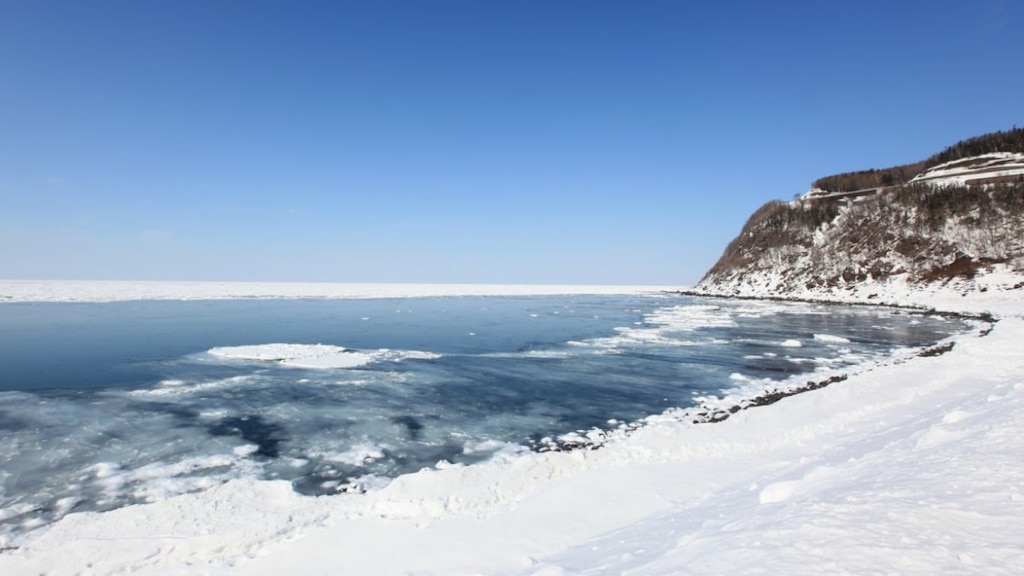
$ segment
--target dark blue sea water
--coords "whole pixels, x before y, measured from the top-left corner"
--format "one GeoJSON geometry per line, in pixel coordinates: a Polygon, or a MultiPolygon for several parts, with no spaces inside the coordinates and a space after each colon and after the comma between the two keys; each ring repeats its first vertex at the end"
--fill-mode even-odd
{"type": "Polygon", "coordinates": [[[813,373],[828,374],[889,357],[904,348],[926,346],[968,327],[960,320],[884,309],[769,302],[709,300],[664,295],[607,296],[463,297],[352,300],[157,301],[106,303],[5,303],[0,311],[0,546],[71,511],[104,510],[206,488],[236,477],[287,479],[301,493],[326,494],[377,486],[398,475],[446,462],[467,465],[505,453],[537,448],[541,439],[593,428],[608,429],[743,386],[752,388],[813,373]],[[367,362],[351,368],[300,368],[274,361],[214,355],[209,350],[275,343],[340,346],[366,356],[367,362]]]}

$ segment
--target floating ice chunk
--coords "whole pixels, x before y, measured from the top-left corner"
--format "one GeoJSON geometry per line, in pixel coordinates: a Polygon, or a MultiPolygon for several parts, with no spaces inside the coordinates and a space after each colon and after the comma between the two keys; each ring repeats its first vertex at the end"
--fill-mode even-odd
{"type": "Polygon", "coordinates": [[[313,368],[349,368],[364,365],[373,361],[373,356],[337,346],[320,344],[311,345],[305,344],[289,344],[276,343],[270,344],[211,348],[207,353],[222,358],[278,362],[289,366],[313,368]]]}
{"type": "Polygon", "coordinates": [[[217,347],[210,349],[208,353],[215,356],[238,359],[273,361],[277,361],[294,358],[344,352],[346,350],[340,347],[320,344],[314,345],[292,344],[265,344],[259,345],[224,347],[217,347]]]}
{"type": "Polygon", "coordinates": [[[826,334],[814,334],[814,339],[817,341],[831,343],[848,343],[851,341],[846,338],[838,336],[826,334]]]}
{"type": "MultiPolygon", "coordinates": [[[[163,381],[155,388],[134,390],[129,393],[133,396],[178,396],[193,393],[229,388],[248,385],[252,381],[252,377],[248,375],[243,375],[192,384],[188,384],[183,381],[163,381]]],[[[200,411],[200,417],[213,417],[207,411],[200,411]]]]}
{"type": "Polygon", "coordinates": [[[352,368],[369,364],[375,360],[374,356],[369,354],[343,349],[341,352],[319,356],[310,356],[295,358],[291,358],[280,360],[281,364],[302,368],[352,368]]]}
{"type": "Polygon", "coordinates": [[[353,446],[348,450],[341,452],[322,453],[317,455],[329,461],[347,464],[354,466],[362,466],[384,457],[384,451],[387,447],[375,445],[370,443],[361,443],[353,446]]]}
{"type": "Polygon", "coordinates": [[[400,361],[410,359],[437,359],[439,354],[421,351],[404,351],[384,349],[373,351],[358,351],[338,346],[319,344],[290,344],[277,343],[269,344],[211,348],[207,353],[217,357],[230,359],[275,362],[292,367],[321,369],[358,367],[377,361],[400,361]]]}
{"type": "Polygon", "coordinates": [[[430,360],[440,358],[441,354],[431,352],[410,350],[408,351],[381,350],[384,359],[395,361],[410,360],[430,360]]]}
{"type": "Polygon", "coordinates": [[[490,439],[479,442],[467,442],[464,447],[464,453],[468,455],[489,455],[489,461],[496,464],[507,463],[511,462],[522,455],[530,452],[530,448],[518,444],[490,439]]]}
{"type": "Polygon", "coordinates": [[[238,446],[232,449],[233,454],[240,457],[245,457],[254,454],[259,450],[259,446],[255,444],[243,444],[245,445],[238,446]]]}
{"type": "Polygon", "coordinates": [[[120,465],[115,463],[101,462],[90,467],[89,471],[95,475],[95,478],[106,478],[114,475],[120,472],[120,465]]]}

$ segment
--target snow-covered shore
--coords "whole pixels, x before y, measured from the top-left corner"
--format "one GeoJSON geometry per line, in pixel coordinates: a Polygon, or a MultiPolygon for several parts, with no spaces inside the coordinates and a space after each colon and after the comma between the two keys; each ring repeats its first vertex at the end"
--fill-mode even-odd
{"type": "Polygon", "coordinates": [[[0,553],[0,574],[142,573],[349,574],[866,574],[1018,574],[1024,572],[1024,419],[1024,300],[1017,291],[934,294],[891,291],[886,303],[995,315],[999,320],[988,336],[960,335],[951,353],[881,366],[829,387],[785,399],[771,406],[741,411],[721,423],[696,425],[668,416],[650,418],[648,425],[595,451],[512,454],[483,465],[441,468],[401,477],[382,490],[361,495],[315,498],[296,495],[285,482],[232,481],[207,491],[108,512],[69,515],[22,548],[0,553]]]}

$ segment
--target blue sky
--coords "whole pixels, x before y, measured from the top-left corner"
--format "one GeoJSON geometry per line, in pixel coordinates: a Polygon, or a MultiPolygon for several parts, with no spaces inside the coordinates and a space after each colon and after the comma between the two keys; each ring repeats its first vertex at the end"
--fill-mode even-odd
{"type": "Polygon", "coordinates": [[[791,199],[821,175],[918,161],[963,138],[1024,124],[1024,45],[1018,37],[1024,1],[802,2],[409,1],[405,2],[43,1],[0,0],[0,278],[393,282],[692,284],[712,265],[752,211],[771,199],[791,199]]]}

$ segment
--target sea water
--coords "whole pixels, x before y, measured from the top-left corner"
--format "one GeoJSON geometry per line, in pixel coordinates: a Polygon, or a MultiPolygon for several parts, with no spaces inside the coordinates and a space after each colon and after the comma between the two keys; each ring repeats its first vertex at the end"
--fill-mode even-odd
{"type": "Polygon", "coordinates": [[[234,478],[284,479],[300,493],[318,495],[371,490],[397,476],[436,466],[465,465],[551,446],[549,439],[578,431],[609,430],[707,398],[747,390],[769,389],[777,382],[835,374],[935,342],[968,328],[963,320],[880,308],[706,299],[653,295],[449,297],[335,300],[146,301],[103,303],[6,303],[0,311],[0,547],[15,545],[25,534],[75,511],[102,511],[204,489],[234,478]]]}

